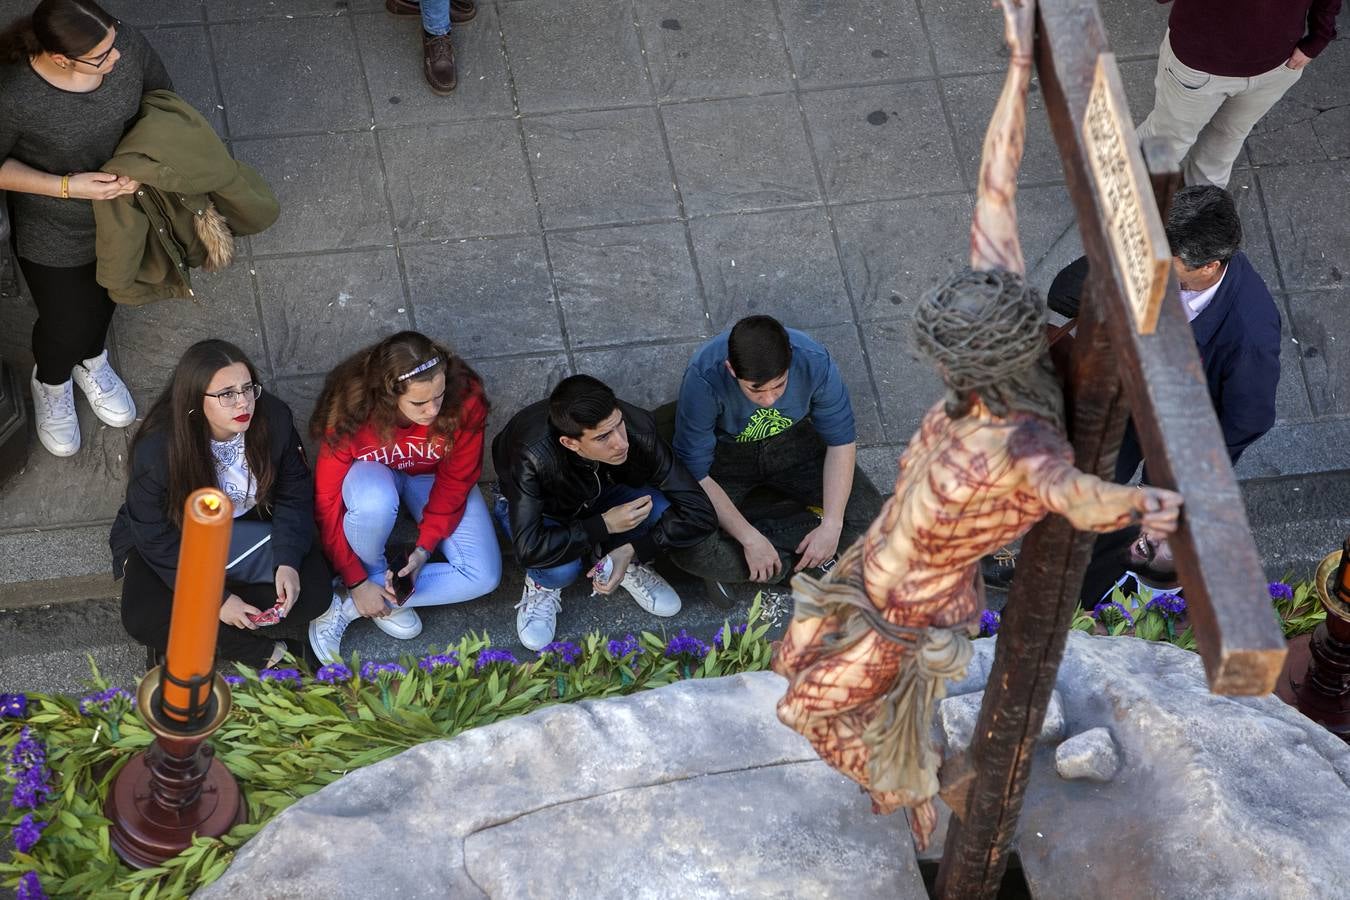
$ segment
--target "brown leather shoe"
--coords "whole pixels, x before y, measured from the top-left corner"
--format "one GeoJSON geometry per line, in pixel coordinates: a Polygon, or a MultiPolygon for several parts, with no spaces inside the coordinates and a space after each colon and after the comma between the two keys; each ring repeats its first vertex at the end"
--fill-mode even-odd
{"type": "MultiPolygon", "coordinates": [[[[451,0],[450,11],[450,19],[453,24],[464,24],[475,18],[477,11],[475,0],[451,0]]],[[[420,4],[415,0],[385,0],[385,5],[388,12],[394,15],[403,16],[420,15],[420,4]]]]}
{"type": "Polygon", "coordinates": [[[427,81],[435,93],[445,95],[450,93],[457,87],[457,73],[453,48],[450,35],[433,36],[423,32],[424,66],[424,73],[427,81]]]}

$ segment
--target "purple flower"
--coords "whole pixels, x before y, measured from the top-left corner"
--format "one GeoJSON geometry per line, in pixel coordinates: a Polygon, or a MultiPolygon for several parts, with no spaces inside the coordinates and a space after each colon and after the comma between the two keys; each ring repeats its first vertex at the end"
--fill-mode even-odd
{"type": "Polygon", "coordinates": [[[980,636],[991,636],[996,635],[1001,625],[1001,612],[990,609],[985,609],[980,616],[980,636]]]}
{"type": "MultiPolygon", "coordinates": [[[[713,636],[713,645],[719,650],[724,649],[721,629],[713,636]]],[[[743,634],[747,628],[747,623],[742,623],[731,627],[731,634],[736,635],[743,634]]]]}
{"type": "Polygon", "coordinates": [[[82,698],[79,703],[79,710],[82,715],[88,715],[97,709],[106,712],[110,711],[115,701],[120,698],[124,698],[130,701],[133,696],[123,688],[111,688],[82,698]]]}
{"type": "Polygon", "coordinates": [[[611,657],[620,660],[632,653],[635,657],[643,654],[643,649],[639,640],[633,634],[627,634],[623,640],[612,639],[607,642],[607,650],[611,657]]]}
{"type": "Polygon", "coordinates": [[[329,684],[348,681],[353,676],[351,671],[344,663],[334,663],[323,666],[316,672],[315,677],[318,682],[329,684]]]}
{"type": "Polygon", "coordinates": [[[302,677],[298,670],[293,668],[274,668],[270,669],[264,669],[259,672],[260,681],[279,683],[283,684],[288,683],[298,687],[303,683],[302,677]]]}
{"type": "Polygon", "coordinates": [[[444,654],[429,655],[419,660],[418,667],[424,671],[430,672],[439,667],[458,667],[459,663],[457,655],[453,652],[448,652],[444,654]]]}
{"type": "Polygon", "coordinates": [[[36,808],[47,800],[50,793],[47,783],[50,773],[46,765],[46,749],[41,740],[32,737],[31,729],[25,725],[20,734],[20,739],[12,750],[6,775],[16,781],[11,802],[13,808],[36,808]]]}
{"type": "Polygon", "coordinates": [[[26,814],[12,830],[12,834],[16,849],[21,853],[29,853],[40,837],[42,830],[46,828],[48,823],[34,820],[31,814],[26,814]]]}
{"type": "Polygon", "coordinates": [[[665,657],[676,657],[682,655],[689,655],[699,659],[707,655],[709,648],[707,644],[695,637],[688,635],[686,631],[682,629],[678,635],[668,641],[665,651],[665,657]]]}
{"type": "Polygon", "coordinates": [[[1175,616],[1183,614],[1186,610],[1186,604],[1184,598],[1178,594],[1169,592],[1161,592],[1152,597],[1146,605],[1144,610],[1155,609],[1166,615],[1175,616]]]}
{"type": "Polygon", "coordinates": [[[6,693],[0,695],[0,718],[24,718],[27,714],[27,696],[21,693],[6,693]]]}
{"type": "Polygon", "coordinates": [[[519,660],[509,651],[489,648],[480,651],[475,662],[475,671],[480,671],[487,666],[496,663],[504,663],[517,664],[519,660]]]}
{"type": "Polygon", "coordinates": [[[1293,590],[1291,586],[1282,582],[1273,582],[1268,584],[1268,589],[1270,596],[1273,600],[1291,600],[1293,597],[1293,590]]]}
{"type": "Polygon", "coordinates": [[[577,644],[567,641],[547,643],[538,653],[540,659],[552,654],[565,665],[572,665],[581,655],[581,649],[577,644]]]}
{"type": "Polygon", "coordinates": [[[1091,614],[1093,618],[1099,621],[1104,621],[1104,617],[1107,612],[1112,609],[1116,610],[1128,626],[1133,626],[1134,620],[1128,611],[1123,605],[1116,601],[1105,601],[1096,605],[1091,614]]]}
{"type": "Polygon", "coordinates": [[[368,661],[361,666],[361,679],[366,680],[374,680],[383,675],[406,675],[407,671],[402,665],[393,662],[379,663],[368,661]]]}
{"type": "Polygon", "coordinates": [[[16,900],[48,900],[47,896],[42,889],[39,877],[35,871],[28,871],[19,879],[16,895],[16,900]]]}
{"type": "Polygon", "coordinates": [[[222,674],[223,679],[231,688],[238,687],[244,684],[246,680],[243,676],[236,674],[222,674]]]}

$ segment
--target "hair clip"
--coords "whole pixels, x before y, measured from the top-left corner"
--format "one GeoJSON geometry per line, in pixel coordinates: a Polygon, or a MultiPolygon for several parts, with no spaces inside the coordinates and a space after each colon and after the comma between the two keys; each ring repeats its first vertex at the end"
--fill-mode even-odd
{"type": "Polygon", "coordinates": [[[441,357],[435,356],[430,359],[420,364],[410,371],[397,377],[396,381],[400,383],[438,365],[441,361],[441,357]]]}

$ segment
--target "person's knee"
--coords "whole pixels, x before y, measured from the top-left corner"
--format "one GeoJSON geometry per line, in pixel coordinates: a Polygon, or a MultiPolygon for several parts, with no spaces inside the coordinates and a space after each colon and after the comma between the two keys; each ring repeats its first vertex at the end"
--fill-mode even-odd
{"type": "Polygon", "coordinates": [[[581,558],[552,568],[531,570],[532,576],[541,587],[552,589],[561,589],[569,586],[577,581],[581,577],[583,565],[581,558]]]}
{"type": "Polygon", "coordinates": [[[391,520],[397,516],[399,499],[392,472],[380,463],[362,461],[354,464],[348,472],[342,486],[343,502],[348,511],[363,515],[388,516],[391,520]]]}
{"type": "Polygon", "coordinates": [[[502,573],[502,560],[500,554],[495,552],[484,555],[478,559],[468,573],[473,587],[479,597],[495,590],[500,584],[502,573]]]}

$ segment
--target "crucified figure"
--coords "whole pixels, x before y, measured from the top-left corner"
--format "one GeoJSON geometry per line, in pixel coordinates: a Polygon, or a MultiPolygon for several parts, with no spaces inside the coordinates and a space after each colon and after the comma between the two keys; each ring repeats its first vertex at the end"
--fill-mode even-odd
{"type": "Polygon", "coordinates": [[[808,738],[822,758],[866,789],[878,814],[910,806],[912,832],[922,850],[937,820],[931,799],[938,791],[938,755],[928,743],[934,705],[945,693],[945,681],[964,672],[983,599],[978,564],[981,557],[1018,538],[1049,512],[1064,516],[1078,530],[1113,531],[1135,522],[1162,534],[1176,530],[1182,497],[1166,489],[1122,487],[1077,470],[1064,431],[1062,391],[1049,359],[1041,297],[1025,285],[1014,200],[1025,129],[1025,102],[1032,64],[1034,0],[1000,0],[1012,61],[985,139],[971,238],[971,267],[953,275],[922,299],[914,314],[915,342],[939,370],[948,393],[930,409],[900,459],[895,492],[869,530],[822,581],[800,574],[793,582],[796,612],[772,665],[790,684],[778,707],[779,719],[808,738]]]}

